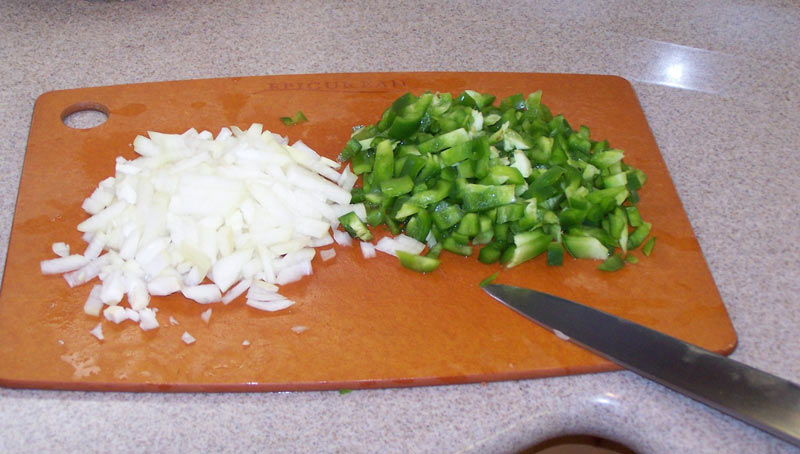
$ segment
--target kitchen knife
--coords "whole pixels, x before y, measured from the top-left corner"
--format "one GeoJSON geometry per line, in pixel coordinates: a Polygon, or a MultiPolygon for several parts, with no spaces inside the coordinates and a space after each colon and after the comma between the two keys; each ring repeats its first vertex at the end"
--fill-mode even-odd
{"type": "Polygon", "coordinates": [[[800,446],[800,387],[796,384],[638,324],[569,300],[528,289],[506,285],[488,284],[483,287],[488,294],[517,312],[559,335],[630,370],[750,424],[790,443],[800,446]]]}

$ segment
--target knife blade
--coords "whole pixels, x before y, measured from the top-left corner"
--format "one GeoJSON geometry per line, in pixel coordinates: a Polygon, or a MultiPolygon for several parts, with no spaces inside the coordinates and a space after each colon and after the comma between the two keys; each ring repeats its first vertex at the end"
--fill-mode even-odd
{"type": "Polygon", "coordinates": [[[795,445],[800,447],[800,386],[794,383],[633,322],[573,301],[529,289],[499,284],[488,284],[482,288],[494,298],[529,319],[551,330],[556,330],[557,334],[646,378],[654,381],[795,445]]]}

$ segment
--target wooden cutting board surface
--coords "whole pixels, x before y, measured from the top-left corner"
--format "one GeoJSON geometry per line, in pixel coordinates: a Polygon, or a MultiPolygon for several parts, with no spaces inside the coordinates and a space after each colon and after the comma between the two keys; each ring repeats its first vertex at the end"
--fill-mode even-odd
{"type": "Polygon", "coordinates": [[[500,269],[498,282],[530,287],[588,304],[726,355],[735,348],[736,335],[631,84],[615,76],[513,73],[364,73],[247,77],[125,85],[57,91],[43,94],[35,105],[0,296],[0,382],[3,386],[66,389],[157,391],[263,391],[412,386],[530,378],[615,370],[617,366],[556,337],[489,298],[477,286],[482,279],[500,269]],[[327,157],[335,158],[355,125],[376,122],[387,105],[403,92],[448,91],[457,94],[465,88],[492,93],[499,97],[543,89],[543,102],[574,125],[588,125],[594,139],[608,139],[612,146],[626,150],[626,161],[648,173],[649,179],[641,194],[640,211],[658,239],[653,255],[627,267],[617,273],[598,272],[596,261],[566,259],[563,267],[547,267],[543,256],[509,270],[443,252],[439,270],[426,276],[403,269],[394,257],[383,254],[365,261],[358,247],[335,247],[337,257],[327,262],[314,258],[314,274],[281,290],[298,304],[278,313],[266,313],[247,307],[241,298],[226,306],[216,303],[208,326],[199,316],[207,308],[178,296],[152,298],[162,327],[145,333],[130,321],[117,325],[104,321],[102,343],[88,333],[99,321],[81,310],[92,284],[70,289],[61,276],[42,276],[38,262],[52,257],[51,243],[64,240],[80,253],[85,247],[75,226],[87,217],[79,206],[101,180],[114,174],[114,157],[136,158],[131,145],[135,136],[150,130],[179,134],[192,127],[217,133],[222,126],[262,123],[266,129],[305,142],[327,157]],[[63,124],[62,117],[87,106],[108,112],[108,121],[91,129],[73,129],[63,124]],[[293,127],[284,126],[278,119],[302,109],[310,121],[293,127]],[[180,339],[185,330],[198,340],[188,347],[180,339]],[[291,329],[298,325],[309,328],[298,335],[291,329]],[[169,325],[170,315],[181,325],[169,325]]]}

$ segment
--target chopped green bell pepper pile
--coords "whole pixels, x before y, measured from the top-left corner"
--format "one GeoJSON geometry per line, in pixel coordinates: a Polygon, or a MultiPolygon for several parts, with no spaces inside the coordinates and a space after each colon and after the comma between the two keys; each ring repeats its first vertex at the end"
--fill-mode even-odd
{"type": "MultiPolygon", "coordinates": [[[[547,266],[561,266],[565,251],[574,257],[605,260],[598,268],[609,272],[623,267],[626,262],[620,258],[646,241],[652,225],[643,221],[636,206],[639,191],[648,179],[644,172],[624,163],[624,151],[612,148],[606,140],[593,140],[586,125],[574,130],[563,115],[554,115],[541,101],[541,90],[526,96],[516,94],[496,102],[493,95],[467,90],[455,97],[448,93],[403,94],[386,109],[377,123],[356,128],[338,158],[350,162],[354,173],[362,177],[362,186],[352,189],[353,203],[363,202],[367,208],[367,225],[385,224],[395,236],[402,232],[432,247],[428,257],[417,258],[401,255],[403,266],[428,273],[437,267],[440,250],[471,257],[478,247],[477,260],[487,264],[499,261],[507,267],[517,266],[546,252],[547,266]]],[[[345,227],[355,238],[369,238],[368,227],[349,218],[345,227]]]]}

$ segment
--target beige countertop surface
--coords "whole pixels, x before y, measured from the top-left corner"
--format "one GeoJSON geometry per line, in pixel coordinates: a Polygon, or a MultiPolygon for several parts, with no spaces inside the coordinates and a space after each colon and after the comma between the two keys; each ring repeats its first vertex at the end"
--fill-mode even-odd
{"type": "MultiPolygon", "coordinates": [[[[155,81],[254,75],[378,71],[488,71],[592,73],[620,75],[632,81],[739,337],[733,358],[800,383],[800,226],[800,133],[800,4],[791,1],[733,0],[644,2],[628,1],[384,2],[246,1],[7,1],[0,3],[0,124],[5,132],[0,150],[0,263],[4,263],[35,98],[50,90],[155,81]]],[[[792,453],[798,449],[626,371],[567,377],[464,385],[337,392],[206,394],[104,393],[0,389],[0,452],[492,452],[513,452],[563,434],[593,434],[613,439],[643,453],[792,453]]]]}

